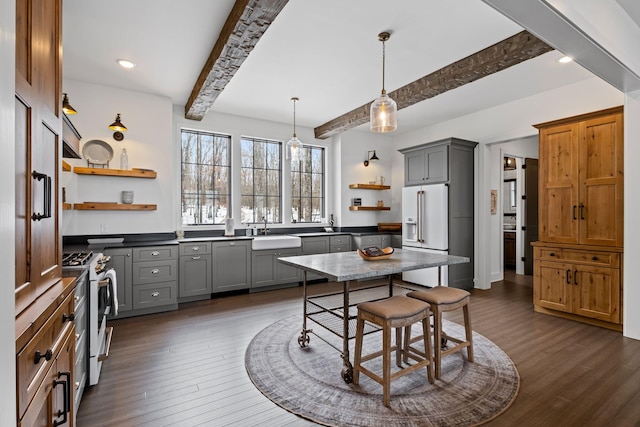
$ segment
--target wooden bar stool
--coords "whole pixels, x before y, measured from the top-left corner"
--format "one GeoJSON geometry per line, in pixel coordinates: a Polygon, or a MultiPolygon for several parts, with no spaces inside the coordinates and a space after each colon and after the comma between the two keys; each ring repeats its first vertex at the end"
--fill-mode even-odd
{"type": "Polygon", "coordinates": [[[433,359],[431,345],[431,335],[429,321],[430,311],[427,303],[404,296],[394,296],[383,300],[358,304],[355,352],[353,374],[353,384],[358,384],[360,371],[383,386],[383,402],[385,406],[389,406],[390,400],[390,384],[392,380],[426,366],[429,383],[434,383],[433,370],[433,359]],[[365,321],[369,322],[382,328],[382,350],[363,356],[362,351],[365,321]],[[402,345],[402,329],[408,327],[418,322],[422,323],[424,342],[426,354],[418,353],[409,346],[404,349],[402,345]],[[362,362],[368,361],[381,356],[383,360],[382,377],[362,366],[362,362]],[[396,350],[396,364],[401,370],[391,373],[391,353],[396,350]],[[402,368],[403,356],[406,361],[409,357],[418,363],[402,368]],[[391,346],[391,328],[396,328],[396,345],[391,346]]]}
{"type": "MultiPolygon", "coordinates": [[[[441,361],[443,357],[466,348],[467,350],[467,357],[470,362],[474,362],[473,351],[472,330],[469,310],[470,304],[470,293],[461,289],[439,286],[430,289],[410,292],[406,296],[429,303],[434,317],[435,378],[441,379],[441,361]],[[442,329],[442,313],[456,310],[462,308],[464,316],[465,338],[464,340],[447,335],[442,329]],[[442,346],[443,340],[448,340],[453,341],[456,345],[443,351],[442,346]]],[[[407,348],[411,343],[420,339],[420,337],[410,338],[410,330],[406,330],[404,347],[407,348]]]]}

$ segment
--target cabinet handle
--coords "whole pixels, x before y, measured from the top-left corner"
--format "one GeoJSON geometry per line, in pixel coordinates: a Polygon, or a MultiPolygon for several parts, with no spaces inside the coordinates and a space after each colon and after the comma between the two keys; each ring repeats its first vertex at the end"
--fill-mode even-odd
{"type": "Polygon", "coordinates": [[[159,273],[159,269],[154,269],[152,270],[151,271],[152,274],[157,274],[159,273]]]}
{"type": "Polygon", "coordinates": [[[33,213],[31,217],[32,221],[39,221],[51,217],[52,184],[51,177],[43,173],[40,173],[34,170],[32,173],[32,178],[35,180],[40,181],[44,180],[43,203],[43,213],[33,213]]]}
{"type": "Polygon", "coordinates": [[[555,254],[554,252],[550,252],[552,253],[548,253],[550,254],[548,255],[552,257],[556,255],[555,254]]]}
{"type": "Polygon", "coordinates": [[[62,318],[63,322],[70,321],[76,320],[75,319],[75,313],[71,313],[70,315],[66,315],[66,313],[63,313],[62,318]]]}
{"type": "Polygon", "coordinates": [[[152,253],[151,251],[151,256],[158,256],[161,254],[157,251],[153,251],[152,253]]]}
{"type": "Polygon", "coordinates": [[[230,241],[229,246],[234,246],[235,244],[235,242],[231,242],[230,241]]]}
{"type": "Polygon", "coordinates": [[[567,284],[571,284],[570,275],[569,277],[570,273],[570,271],[568,268],[566,271],[566,282],[567,284]]]}
{"type": "Polygon", "coordinates": [[[192,246],[192,251],[199,251],[199,247],[195,246],[193,248],[192,246]]]}
{"type": "Polygon", "coordinates": [[[56,427],[61,425],[65,425],[68,421],[67,415],[70,410],[70,393],[71,389],[70,384],[70,372],[58,372],[58,380],[62,376],[68,377],[66,381],[54,380],[53,386],[54,388],[58,385],[63,385],[63,410],[58,410],[57,417],[62,416],[62,420],[55,420],[53,423],[53,427],[56,427]]]}
{"type": "Polygon", "coordinates": [[[34,364],[38,364],[43,357],[46,361],[52,360],[51,359],[53,355],[53,354],[51,349],[47,349],[45,353],[43,354],[38,350],[35,351],[34,362],[34,364]]]}
{"type": "Polygon", "coordinates": [[[585,208],[584,204],[581,203],[579,207],[580,209],[580,219],[583,220],[585,219],[584,214],[584,208],[585,208]]]}
{"type": "Polygon", "coordinates": [[[578,285],[577,280],[577,275],[578,271],[576,269],[574,272],[574,276],[573,281],[574,285],[578,285]]]}
{"type": "Polygon", "coordinates": [[[196,260],[201,259],[201,256],[194,256],[193,255],[192,260],[196,260]]]}
{"type": "Polygon", "coordinates": [[[160,296],[160,293],[157,291],[156,291],[152,293],[151,294],[152,297],[156,297],[160,296]]]}
{"type": "Polygon", "coordinates": [[[600,259],[596,256],[593,256],[592,259],[593,261],[597,261],[600,259]]]}
{"type": "Polygon", "coordinates": [[[577,220],[576,212],[577,206],[575,205],[573,205],[573,220],[577,220]]]}
{"type": "Polygon", "coordinates": [[[127,257],[131,257],[131,254],[129,253],[126,254],[127,257]]]}

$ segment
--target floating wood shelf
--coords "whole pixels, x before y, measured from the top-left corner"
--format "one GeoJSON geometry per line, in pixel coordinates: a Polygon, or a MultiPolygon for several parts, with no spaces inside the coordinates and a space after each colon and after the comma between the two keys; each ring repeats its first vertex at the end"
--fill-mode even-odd
{"type": "Polygon", "coordinates": [[[125,210],[144,211],[157,210],[157,204],[127,204],[103,202],[86,202],[84,203],[78,203],[73,205],[73,210],[93,210],[97,211],[102,210],[125,210]]]}
{"type": "Polygon", "coordinates": [[[387,185],[369,184],[349,184],[349,188],[352,189],[357,189],[378,190],[386,190],[391,188],[391,187],[387,185]]]}
{"type": "Polygon", "coordinates": [[[62,161],[62,170],[68,172],[72,171],[71,170],[71,167],[69,163],[63,160],[62,161]]]}
{"type": "Polygon", "coordinates": [[[349,210],[360,211],[358,210],[367,211],[377,211],[390,210],[390,207],[385,206],[379,207],[381,206],[351,206],[350,205],[349,210]]]}
{"type": "Polygon", "coordinates": [[[127,177],[142,178],[155,179],[157,176],[157,172],[152,170],[144,169],[134,169],[128,170],[116,169],[96,168],[78,167],[74,167],[74,173],[82,175],[116,176],[117,177],[127,177]]]}
{"type": "Polygon", "coordinates": [[[65,210],[71,210],[72,208],[72,204],[70,203],[63,203],[62,209],[65,210]]]}

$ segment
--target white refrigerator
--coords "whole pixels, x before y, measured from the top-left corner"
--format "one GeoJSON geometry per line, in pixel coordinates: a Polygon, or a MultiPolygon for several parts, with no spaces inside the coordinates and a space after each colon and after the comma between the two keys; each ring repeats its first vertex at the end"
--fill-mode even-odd
{"type": "MultiPolygon", "coordinates": [[[[405,187],[402,191],[402,249],[431,253],[448,254],[448,184],[434,184],[432,185],[405,187]]],[[[438,285],[438,268],[433,268],[403,272],[403,280],[421,285],[433,287],[438,285]]],[[[441,269],[440,285],[448,286],[448,268],[444,265],[441,269]]]]}

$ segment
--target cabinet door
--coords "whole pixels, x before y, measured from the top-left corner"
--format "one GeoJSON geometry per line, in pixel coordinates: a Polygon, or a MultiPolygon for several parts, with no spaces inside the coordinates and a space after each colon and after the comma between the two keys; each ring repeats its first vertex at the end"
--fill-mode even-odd
{"type": "Polygon", "coordinates": [[[212,259],[210,254],[201,255],[182,256],[179,259],[179,287],[178,298],[205,295],[212,293],[212,281],[211,277],[212,267],[212,259]]]}
{"type": "Polygon", "coordinates": [[[108,268],[114,268],[116,272],[118,299],[118,312],[124,312],[128,311],[133,308],[132,301],[132,288],[133,284],[132,280],[133,276],[132,259],[132,248],[119,248],[115,249],[105,249],[103,254],[112,257],[108,264],[108,268]]]}
{"type": "Polygon", "coordinates": [[[391,245],[391,236],[389,235],[382,235],[380,236],[381,240],[381,244],[380,247],[383,248],[390,247],[391,245]]]}
{"type": "MultiPolygon", "coordinates": [[[[322,237],[302,237],[302,255],[315,254],[319,254],[326,253],[330,252],[329,245],[329,237],[320,236],[322,237]]],[[[309,272],[307,274],[307,281],[322,279],[323,277],[317,274],[309,272]]]]}
{"type": "Polygon", "coordinates": [[[276,260],[280,257],[296,256],[301,254],[301,250],[297,248],[293,249],[280,249],[277,254],[274,260],[277,264],[277,284],[284,284],[302,281],[302,270],[295,267],[284,264],[276,260]]]}
{"type": "Polygon", "coordinates": [[[580,149],[580,195],[579,208],[580,244],[611,246],[623,246],[623,133],[622,113],[608,116],[592,119],[580,123],[579,133],[580,149]]]}
{"type": "Polygon", "coordinates": [[[578,124],[567,124],[541,130],[539,139],[539,232],[541,241],[563,243],[578,243],[578,216],[579,212],[578,187],[578,124]]]}
{"type": "Polygon", "coordinates": [[[213,292],[221,292],[240,289],[247,289],[251,287],[252,275],[251,262],[251,250],[249,241],[231,241],[233,242],[215,243],[212,244],[213,257],[213,292]]]}
{"type": "Polygon", "coordinates": [[[536,264],[534,271],[534,304],[546,308],[570,313],[572,310],[572,297],[573,277],[574,269],[572,264],[548,262],[541,261],[536,264]]]}
{"type": "Polygon", "coordinates": [[[581,315],[587,317],[615,323],[620,323],[620,296],[621,292],[620,288],[619,269],[590,266],[576,266],[574,273],[573,310],[575,314],[581,315]]]}
{"type": "Polygon", "coordinates": [[[423,149],[414,151],[405,154],[404,158],[405,170],[405,186],[418,185],[424,184],[424,179],[426,175],[425,166],[426,168],[425,153],[423,149]]]}
{"type": "Polygon", "coordinates": [[[263,251],[252,251],[252,288],[255,288],[274,285],[277,283],[277,278],[275,252],[271,250],[267,250],[263,251]]]}
{"type": "Polygon", "coordinates": [[[439,183],[448,181],[448,145],[439,145],[439,146],[424,148],[425,172],[425,176],[423,182],[425,184],[439,183]]]}

